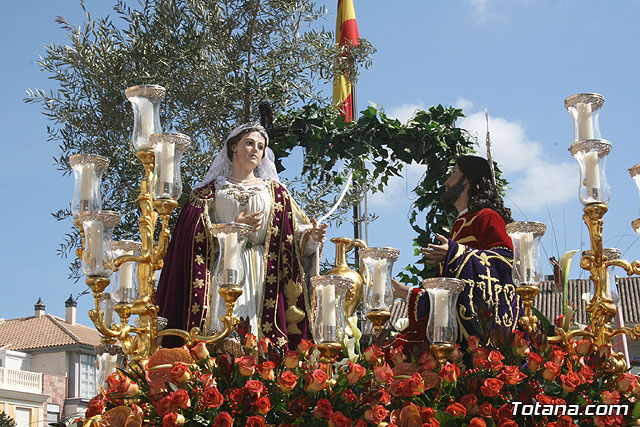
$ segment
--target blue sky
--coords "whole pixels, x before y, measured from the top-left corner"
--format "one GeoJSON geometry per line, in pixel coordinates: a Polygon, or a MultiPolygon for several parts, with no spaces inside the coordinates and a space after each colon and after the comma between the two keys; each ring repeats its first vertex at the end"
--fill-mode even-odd
{"type": "MultiPolygon", "coordinates": [[[[372,69],[363,71],[358,84],[358,106],[362,109],[374,101],[390,115],[406,120],[417,109],[439,104],[461,106],[468,116],[458,125],[479,133],[480,142],[484,142],[484,106],[488,108],[495,157],[511,184],[506,198],[516,220],[538,220],[549,226],[542,242],[548,255],[559,255],[570,249],[584,249],[587,233],[581,218],[582,207],[577,198],[578,167],[567,150],[573,139],[572,122],[562,103],[567,96],[582,92],[599,92],[606,98],[600,117],[601,134],[614,145],[607,159],[607,174],[611,187],[611,200],[604,227],[605,247],[619,247],[627,260],[640,258],[640,244],[629,223],[640,215],[637,191],[626,169],[640,162],[636,128],[640,111],[638,78],[640,29],[636,21],[640,11],[639,1],[609,2],[594,1],[506,0],[395,1],[355,0],[356,13],[361,36],[369,39],[377,49],[372,69]]],[[[51,314],[64,315],[64,302],[71,293],[78,294],[85,285],[68,280],[67,262],[56,255],[58,244],[72,223],[55,221],[50,213],[66,205],[72,197],[73,179],[56,171],[51,157],[58,154],[56,145],[47,142],[46,125],[39,106],[23,103],[27,88],[56,88],[35,62],[49,42],[64,43],[65,34],[53,20],[60,14],[74,25],[81,25],[84,17],[77,1],[24,0],[5,4],[0,19],[0,51],[4,65],[0,70],[4,165],[0,170],[0,188],[5,200],[0,219],[4,238],[0,248],[3,297],[0,301],[0,319],[32,315],[34,302],[41,296],[51,314]]],[[[406,177],[394,180],[384,194],[371,195],[369,208],[381,218],[368,229],[370,246],[393,246],[402,252],[394,271],[416,260],[411,245],[413,234],[406,219],[412,196],[410,191],[424,171],[415,166],[407,168],[406,177]]],[[[94,18],[111,12],[111,1],[86,0],[94,18]]],[[[87,325],[92,301],[85,295],[78,303],[79,320],[87,325]]],[[[325,26],[334,29],[336,1],[318,1],[330,10],[325,26]]],[[[351,228],[329,230],[328,237],[350,234],[351,228]]],[[[571,277],[577,277],[581,270],[574,261],[571,277]]],[[[328,246],[325,252],[332,259],[334,249],[328,246]]]]}

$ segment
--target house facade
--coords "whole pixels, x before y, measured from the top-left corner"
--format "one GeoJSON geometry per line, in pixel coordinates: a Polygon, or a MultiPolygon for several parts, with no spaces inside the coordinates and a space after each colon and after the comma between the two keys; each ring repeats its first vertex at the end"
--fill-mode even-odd
{"type": "Polygon", "coordinates": [[[100,334],[93,328],[76,323],[76,303],[71,296],[65,303],[65,318],[45,313],[45,307],[41,300],[36,303],[34,316],[12,319],[0,320],[0,411],[4,411],[16,421],[18,427],[43,426],[60,421],[72,420],[85,411],[91,398],[97,393],[97,372],[94,346],[100,344],[100,334]]]}

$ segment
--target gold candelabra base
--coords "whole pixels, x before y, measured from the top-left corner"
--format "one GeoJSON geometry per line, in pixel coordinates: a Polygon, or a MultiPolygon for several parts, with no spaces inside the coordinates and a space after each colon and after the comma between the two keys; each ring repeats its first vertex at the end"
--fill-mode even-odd
{"type": "Polygon", "coordinates": [[[448,362],[448,358],[450,354],[454,348],[453,344],[449,343],[435,343],[430,345],[430,349],[436,358],[441,368],[448,362]]]}
{"type": "Polygon", "coordinates": [[[320,362],[326,364],[327,374],[327,389],[331,391],[336,382],[333,376],[333,365],[335,360],[342,348],[342,345],[338,342],[330,341],[318,343],[317,346],[318,350],[320,353],[320,362]]]}
{"type": "Polygon", "coordinates": [[[387,310],[374,310],[367,313],[367,318],[372,322],[375,333],[379,335],[383,328],[385,324],[391,316],[391,313],[387,310]]]}
{"type": "Polygon", "coordinates": [[[522,300],[525,312],[524,316],[520,317],[519,324],[530,333],[534,332],[537,329],[538,317],[532,314],[532,308],[533,302],[540,290],[537,285],[521,285],[516,290],[517,293],[522,300]]]}

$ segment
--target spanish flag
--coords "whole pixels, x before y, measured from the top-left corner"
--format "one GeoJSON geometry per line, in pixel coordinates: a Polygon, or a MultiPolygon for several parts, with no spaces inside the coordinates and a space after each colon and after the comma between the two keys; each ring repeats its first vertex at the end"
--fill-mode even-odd
{"type": "MultiPolygon", "coordinates": [[[[354,46],[359,43],[359,34],[355,14],[353,0],[338,0],[338,8],[336,28],[336,42],[341,46],[349,45],[354,46]]],[[[337,75],[334,80],[333,97],[334,106],[340,110],[341,114],[345,117],[345,121],[353,121],[354,115],[354,102],[351,82],[343,75],[337,75]]]]}

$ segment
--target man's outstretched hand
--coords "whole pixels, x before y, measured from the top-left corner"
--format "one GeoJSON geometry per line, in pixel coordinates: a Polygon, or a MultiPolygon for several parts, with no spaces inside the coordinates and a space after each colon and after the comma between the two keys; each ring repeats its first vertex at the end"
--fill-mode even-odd
{"type": "Polygon", "coordinates": [[[443,262],[447,254],[449,248],[448,239],[442,235],[436,233],[436,237],[441,243],[440,245],[432,244],[428,244],[426,248],[421,248],[421,251],[425,258],[425,263],[433,265],[443,262]]]}

